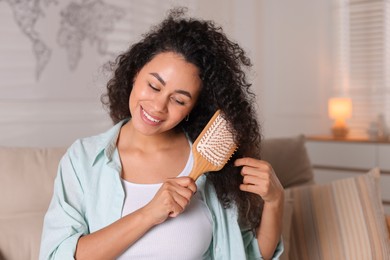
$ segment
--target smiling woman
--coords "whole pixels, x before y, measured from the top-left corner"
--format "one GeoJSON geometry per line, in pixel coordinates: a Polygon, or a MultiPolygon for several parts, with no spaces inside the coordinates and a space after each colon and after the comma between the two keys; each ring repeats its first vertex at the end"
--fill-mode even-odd
{"type": "Polygon", "coordinates": [[[135,128],[140,134],[155,135],[158,133],[165,134],[169,134],[190,112],[194,106],[198,98],[201,88],[201,82],[198,68],[192,64],[187,62],[183,57],[178,54],[171,52],[165,52],[157,55],[141,69],[134,80],[133,89],[130,95],[129,107],[132,118],[128,125],[135,128]]]}
{"type": "Polygon", "coordinates": [[[183,9],[174,9],[167,18],[121,55],[113,62],[114,76],[107,84],[107,92],[103,97],[115,126],[104,134],[78,140],[70,147],[60,163],[52,201],[45,217],[40,256],[41,259],[166,259],[278,259],[283,250],[283,245],[280,241],[284,194],[283,189],[270,164],[260,159],[260,132],[253,106],[254,98],[244,72],[245,67],[250,67],[251,63],[239,45],[229,40],[219,27],[215,26],[213,22],[184,17],[183,9]],[[229,124],[239,147],[233,157],[220,171],[207,173],[195,181],[189,175],[195,163],[191,148],[192,144],[217,110],[221,110],[229,124]]]}

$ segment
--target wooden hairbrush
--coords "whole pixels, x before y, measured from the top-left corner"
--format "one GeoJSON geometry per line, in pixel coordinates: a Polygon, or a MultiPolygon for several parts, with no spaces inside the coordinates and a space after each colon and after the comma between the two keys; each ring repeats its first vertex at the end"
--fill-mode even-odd
{"type": "Polygon", "coordinates": [[[206,172],[215,171],[222,169],[237,148],[237,144],[235,143],[233,134],[229,129],[229,124],[223,116],[220,110],[217,110],[206,126],[197,138],[192,146],[192,150],[194,158],[194,163],[193,168],[189,175],[189,176],[195,180],[206,172]]]}

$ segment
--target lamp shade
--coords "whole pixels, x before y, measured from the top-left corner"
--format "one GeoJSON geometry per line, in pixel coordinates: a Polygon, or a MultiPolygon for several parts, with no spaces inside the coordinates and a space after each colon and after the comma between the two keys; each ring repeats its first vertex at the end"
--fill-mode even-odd
{"type": "Polygon", "coordinates": [[[350,118],[352,115],[352,103],[350,98],[330,98],[328,102],[328,114],[331,119],[343,119],[350,118]]]}

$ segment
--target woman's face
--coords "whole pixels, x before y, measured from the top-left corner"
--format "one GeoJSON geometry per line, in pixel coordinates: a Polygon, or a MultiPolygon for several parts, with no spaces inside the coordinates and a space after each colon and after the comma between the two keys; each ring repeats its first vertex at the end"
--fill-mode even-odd
{"type": "Polygon", "coordinates": [[[129,101],[129,106],[132,117],[132,124],[138,131],[146,135],[150,135],[163,133],[172,129],[182,121],[190,112],[196,103],[200,93],[201,85],[198,68],[194,65],[185,61],[184,57],[172,52],[165,52],[157,55],[141,69],[135,78],[133,87],[129,101]]]}

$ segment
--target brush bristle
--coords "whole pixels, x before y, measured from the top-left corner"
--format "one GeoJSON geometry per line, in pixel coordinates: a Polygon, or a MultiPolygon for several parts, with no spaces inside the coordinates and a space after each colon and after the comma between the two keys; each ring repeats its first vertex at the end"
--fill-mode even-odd
{"type": "Polygon", "coordinates": [[[210,128],[206,132],[199,142],[196,148],[199,153],[208,161],[212,164],[219,167],[223,166],[229,159],[233,152],[236,147],[233,134],[229,131],[228,126],[228,122],[219,114],[212,124],[210,128]]]}

